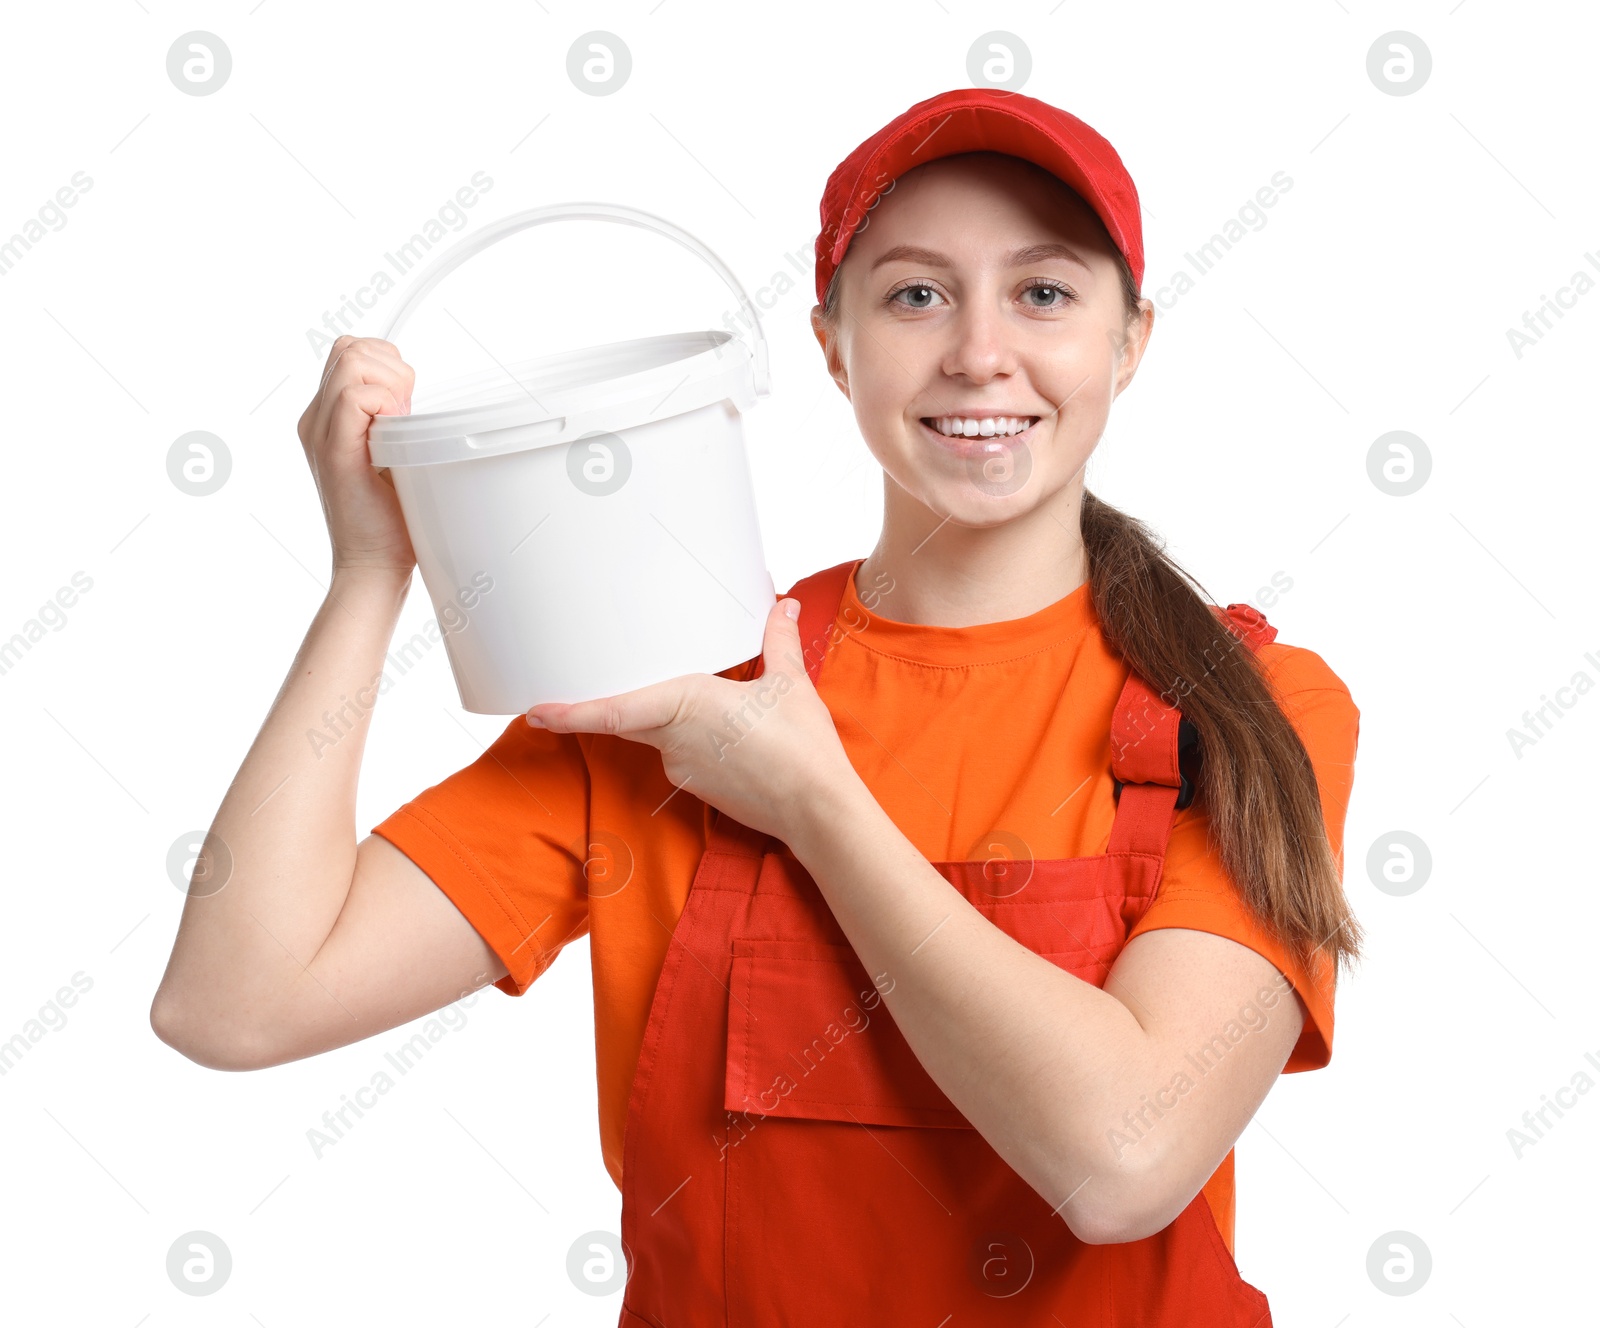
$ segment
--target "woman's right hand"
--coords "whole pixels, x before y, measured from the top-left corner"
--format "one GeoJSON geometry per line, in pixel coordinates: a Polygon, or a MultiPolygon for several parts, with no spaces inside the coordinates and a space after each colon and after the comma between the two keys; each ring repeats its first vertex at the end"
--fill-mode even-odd
{"type": "Polygon", "coordinates": [[[334,572],[351,567],[376,568],[409,573],[417,561],[388,471],[373,468],[368,449],[368,430],[375,415],[408,414],[415,375],[394,344],[382,339],[344,335],[333,343],[318,391],[298,422],[298,432],[319,493],[332,544],[334,572]]]}

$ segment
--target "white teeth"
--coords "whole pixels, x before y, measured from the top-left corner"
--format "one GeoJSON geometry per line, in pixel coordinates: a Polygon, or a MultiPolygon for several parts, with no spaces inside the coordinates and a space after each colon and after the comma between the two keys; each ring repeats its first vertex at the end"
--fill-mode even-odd
{"type": "Polygon", "coordinates": [[[947,436],[1009,436],[1022,432],[1029,427],[1036,417],[935,417],[929,421],[937,431],[947,436]]]}

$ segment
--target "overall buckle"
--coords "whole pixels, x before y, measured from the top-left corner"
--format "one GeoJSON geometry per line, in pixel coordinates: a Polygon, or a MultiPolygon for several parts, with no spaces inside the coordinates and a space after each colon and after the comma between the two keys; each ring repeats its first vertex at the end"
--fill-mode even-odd
{"type": "MultiPolygon", "coordinates": [[[[1195,777],[1198,773],[1198,731],[1187,718],[1181,718],[1178,733],[1178,752],[1180,772],[1179,795],[1175,803],[1175,810],[1184,810],[1192,804],[1195,794],[1195,777]]],[[[1119,798],[1124,782],[1113,777],[1114,798],[1119,798]]]]}

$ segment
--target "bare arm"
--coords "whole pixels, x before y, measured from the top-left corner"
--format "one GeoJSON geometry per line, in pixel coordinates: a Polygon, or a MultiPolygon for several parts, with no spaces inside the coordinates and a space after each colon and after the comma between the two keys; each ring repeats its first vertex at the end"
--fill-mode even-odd
{"type": "Polygon", "coordinates": [[[408,409],[412,373],[389,343],[341,338],[299,429],[333,535],[334,571],[330,588],[259,733],[222,801],[197,863],[168,966],[150,1008],[156,1035],[197,1062],[218,1069],[258,1068],[353,1042],[422,1015],[504,975],[506,969],[446,896],[400,851],[379,838],[356,843],[355,799],[364,743],[386,654],[411,577],[414,557],[392,487],[369,465],[365,436],[372,415],[408,409]]]}

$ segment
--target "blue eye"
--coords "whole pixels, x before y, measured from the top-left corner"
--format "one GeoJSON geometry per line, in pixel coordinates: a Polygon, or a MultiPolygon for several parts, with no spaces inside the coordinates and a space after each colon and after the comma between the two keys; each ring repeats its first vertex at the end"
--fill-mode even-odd
{"type": "Polygon", "coordinates": [[[1046,309],[1063,307],[1076,301],[1077,297],[1070,289],[1063,285],[1052,282],[1036,282],[1027,287],[1027,291],[1042,290],[1050,291],[1058,294],[1063,298],[1058,302],[1054,302],[1047,304],[1034,304],[1033,307],[1046,309]]]}
{"type": "MultiPolygon", "coordinates": [[[[890,300],[896,300],[898,296],[910,291],[924,292],[929,295],[937,294],[929,285],[913,283],[907,286],[901,287],[891,293],[890,300]]],[[[907,302],[905,307],[919,309],[931,307],[930,305],[921,303],[911,303],[907,302]]]]}

